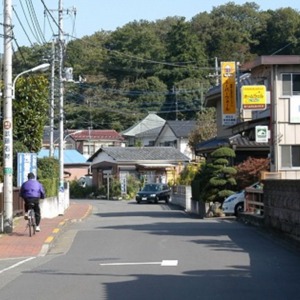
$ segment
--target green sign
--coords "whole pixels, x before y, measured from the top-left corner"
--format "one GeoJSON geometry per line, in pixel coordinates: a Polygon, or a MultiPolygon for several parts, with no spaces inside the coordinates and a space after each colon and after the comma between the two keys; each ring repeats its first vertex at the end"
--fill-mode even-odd
{"type": "Polygon", "coordinates": [[[4,168],[4,174],[7,174],[5,175],[9,174],[9,175],[13,173],[12,170],[12,168],[4,168]]]}

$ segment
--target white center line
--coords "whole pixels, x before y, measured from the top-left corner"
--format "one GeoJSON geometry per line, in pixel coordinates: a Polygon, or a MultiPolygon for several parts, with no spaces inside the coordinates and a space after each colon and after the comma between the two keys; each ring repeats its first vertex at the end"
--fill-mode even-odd
{"type": "Polygon", "coordinates": [[[121,266],[146,265],[152,265],[169,266],[177,266],[178,264],[178,260],[163,260],[160,262],[134,262],[116,263],[104,263],[99,265],[102,266],[121,266]]]}

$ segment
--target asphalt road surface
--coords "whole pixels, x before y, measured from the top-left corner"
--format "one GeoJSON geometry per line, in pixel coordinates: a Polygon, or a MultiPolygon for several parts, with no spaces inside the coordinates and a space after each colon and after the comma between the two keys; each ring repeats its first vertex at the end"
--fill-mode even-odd
{"type": "Polygon", "coordinates": [[[33,258],[0,274],[0,300],[21,299],[62,300],[91,300],[95,299],[124,300],[143,300],[236,299],[300,299],[300,252],[254,227],[237,222],[234,218],[221,218],[201,219],[193,218],[180,209],[164,204],[136,204],[135,202],[98,200],[90,200],[94,210],[91,215],[83,221],[68,225],[45,257],[33,258]]]}

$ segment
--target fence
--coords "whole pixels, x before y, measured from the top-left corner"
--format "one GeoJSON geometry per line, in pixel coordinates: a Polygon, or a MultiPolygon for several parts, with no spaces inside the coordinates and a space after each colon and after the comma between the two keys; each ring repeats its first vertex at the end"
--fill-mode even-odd
{"type": "Polygon", "coordinates": [[[250,187],[245,189],[246,198],[245,205],[245,211],[251,213],[262,215],[264,214],[264,196],[263,198],[264,193],[263,189],[251,188],[250,187]]]}
{"type": "MultiPolygon", "coordinates": [[[[57,216],[63,212],[68,208],[70,203],[69,190],[69,185],[66,181],[65,185],[64,196],[64,200],[63,207],[60,207],[59,202],[57,197],[50,197],[43,199],[42,198],[40,202],[41,214],[42,218],[52,218],[57,216]]],[[[14,188],[13,193],[13,218],[23,214],[24,210],[24,201],[19,195],[20,188],[14,188]]],[[[0,185],[0,232],[3,232],[4,228],[3,220],[4,216],[4,204],[3,193],[0,185]]]]}
{"type": "MultiPolygon", "coordinates": [[[[13,215],[14,217],[23,213],[24,209],[24,205],[23,200],[19,195],[20,188],[14,188],[13,191],[13,215]]],[[[3,193],[1,189],[0,196],[0,213],[2,216],[4,209],[4,204],[3,193]]]]}

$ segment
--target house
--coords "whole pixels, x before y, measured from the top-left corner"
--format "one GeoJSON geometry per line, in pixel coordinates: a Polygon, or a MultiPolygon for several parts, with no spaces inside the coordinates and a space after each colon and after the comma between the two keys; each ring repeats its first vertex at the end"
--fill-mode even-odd
{"type": "Polygon", "coordinates": [[[173,147],[103,147],[88,159],[91,164],[93,179],[93,184],[99,187],[106,184],[108,176],[113,176],[119,178],[122,182],[126,183],[127,176],[131,175],[150,183],[155,182],[168,183],[176,181],[178,175],[189,161],[189,158],[173,147]]]}
{"type": "MultiPolygon", "coordinates": [[[[42,148],[45,149],[50,149],[50,140],[51,130],[50,126],[45,126],[44,128],[43,135],[42,148]]],[[[55,129],[53,129],[53,140],[54,148],[58,147],[59,135],[59,130],[55,129]]]]}
{"type": "MultiPolygon", "coordinates": [[[[74,149],[70,149],[72,150],[64,150],[63,156],[64,162],[64,176],[67,181],[77,180],[78,179],[85,176],[89,173],[90,165],[89,161],[88,163],[86,159],[86,158],[76,150],[74,149]]],[[[49,150],[47,149],[42,149],[37,155],[38,158],[42,158],[49,157],[49,150]]],[[[59,150],[55,149],[53,158],[59,159],[59,150]]]]}
{"type": "Polygon", "coordinates": [[[150,113],[148,116],[138,123],[126,130],[122,132],[122,134],[126,141],[127,146],[135,146],[138,142],[139,144],[137,145],[146,147],[151,146],[172,146],[180,150],[180,151],[191,159],[194,159],[195,155],[188,145],[188,138],[190,133],[196,126],[196,121],[167,121],[161,118],[154,113],[150,113]]]}
{"type": "Polygon", "coordinates": [[[149,113],[144,119],[125,130],[121,133],[125,140],[127,146],[131,147],[132,146],[136,146],[137,143],[139,143],[139,146],[154,146],[155,139],[156,139],[158,134],[166,121],[154,113],[149,113]]]}
{"type": "MultiPolygon", "coordinates": [[[[123,145],[124,139],[121,134],[116,131],[111,129],[105,130],[94,130],[89,128],[88,130],[69,129],[64,131],[64,149],[75,149],[79,151],[86,159],[93,155],[97,150],[103,146],[119,146],[123,145]]],[[[42,149],[50,149],[50,126],[45,126],[44,131],[42,149]]],[[[59,148],[59,141],[60,135],[59,130],[55,129],[53,131],[53,149],[59,148]]]]}
{"type": "Polygon", "coordinates": [[[264,84],[270,92],[271,96],[271,102],[269,114],[270,118],[270,150],[271,164],[270,166],[271,172],[277,173],[281,179],[300,179],[300,137],[299,133],[300,127],[300,55],[274,55],[272,56],[260,56],[255,60],[243,66],[244,69],[250,70],[253,77],[256,81],[264,84]]]}
{"type": "MultiPolygon", "coordinates": [[[[233,125],[222,125],[222,119],[223,112],[221,94],[221,85],[217,85],[208,91],[205,97],[205,107],[216,107],[217,123],[217,136],[213,138],[198,144],[195,148],[195,155],[209,158],[210,153],[222,146],[232,147],[236,153],[236,157],[234,163],[237,164],[244,161],[247,157],[266,158],[269,156],[270,150],[269,142],[260,142],[255,140],[255,130],[256,126],[269,126],[270,120],[269,116],[270,108],[270,99],[268,96],[268,103],[266,109],[263,111],[245,110],[241,109],[241,104],[237,103],[237,108],[238,122],[233,125]]],[[[238,88],[245,86],[251,86],[261,84],[258,78],[253,78],[252,74],[248,72],[249,73],[242,74],[237,81],[238,83],[238,88]]],[[[266,94],[270,97],[270,92],[266,94]]]]}
{"type": "Polygon", "coordinates": [[[184,121],[175,121],[166,121],[166,122],[159,132],[154,144],[156,146],[173,146],[192,160],[195,158],[194,152],[192,150],[188,145],[189,137],[190,133],[196,128],[196,120],[184,121]]]}
{"type": "MultiPolygon", "coordinates": [[[[218,135],[215,139],[201,143],[196,148],[196,154],[201,155],[210,148],[217,147],[224,144],[229,145],[233,144],[236,149],[247,146],[250,156],[258,155],[259,151],[266,152],[268,148],[268,154],[271,159],[270,168],[272,175],[282,179],[300,179],[300,136],[298,133],[300,129],[300,55],[273,55],[271,56],[261,56],[254,60],[242,66],[243,70],[249,72],[241,76],[238,82],[240,86],[247,85],[265,85],[267,92],[267,105],[265,111],[247,111],[241,110],[241,118],[238,123],[233,126],[223,126],[218,122],[218,135]],[[257,143],[254,139],[256,125],[263,125],[268,126],[269,134],[269,141],[266,143],[257,143]],[[230,139],[237,135],[234,143],[230,143],[230,139]]],[[[222,113],[221,106],[221,100],[220,85],[207,93],[206,98],[207,104],[217,107],[218,121],[222,113]]],[[[238,107],[242,108],[241,103],[238,107]]]]}
{"type": "Polygon", "coordinates": [[[121,134],[116,131],[111,129],[105,130],[97,130],[90,129],[86,130],[67,130],[65,133],[65,149],[75,149],[79,151],[86,159],[93,155],[96,151],[102,147],[106,147],[115,146],[120,147],[123,143],[124,139],[121,134]]]}

